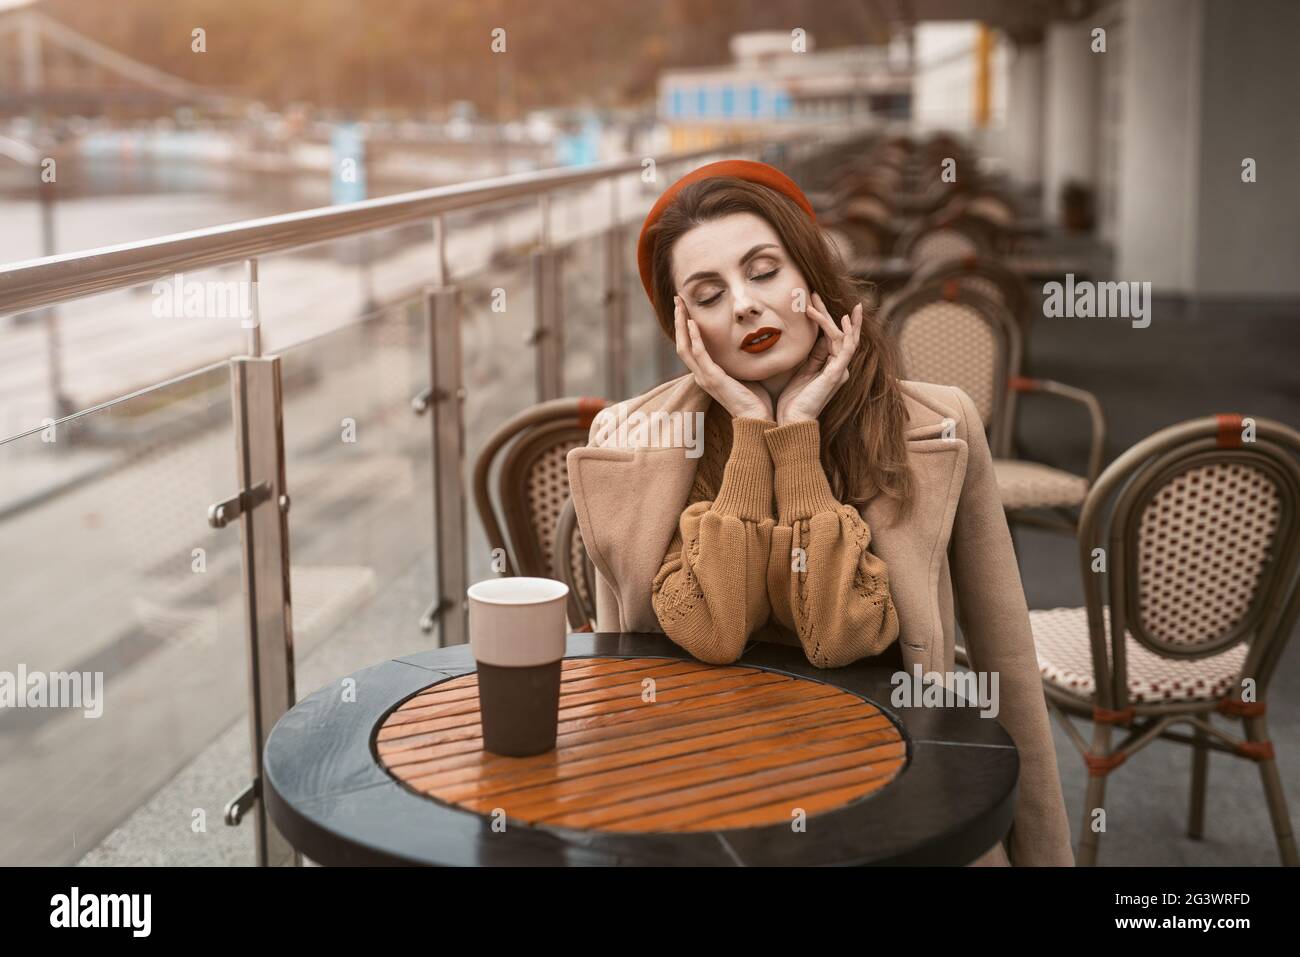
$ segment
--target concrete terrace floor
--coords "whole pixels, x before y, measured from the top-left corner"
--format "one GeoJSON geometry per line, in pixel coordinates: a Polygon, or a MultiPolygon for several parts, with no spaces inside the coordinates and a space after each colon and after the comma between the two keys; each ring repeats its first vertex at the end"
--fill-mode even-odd
{"type": "MultiPolygon", "coordinates": [[[[1300,338],[1295,332],[1300,306],[1191,303],[1157,299],[1149,328],[1135,330],[1127,321],[1104,319],[1040,319],[1030,346],[1027,372],[1091,389],[1102,399],[1108,426],[1107,460],[1161,427],[1196,416],[1229,411],[1300,425],[1300,338]]],[[[1183,745],[1158,740],[1113,773],[1107,787],[1108,831],[1101,840],[1101,865],[1272,866],[1280,863],[1257,769],[1247,761],[1211,753],[1204,840],[1186,838],[1192,751],[1183,745]]],[[[137,864],[236,865],[252,863],[252,827],[225,828],[215,796],[232,797],[248,778],[247,725],[240,720],[79,862],[86,865],[137,864]],[[194,807],[206,809],[208,831],[194,834],[189,824],[194,807]]],[[[381,582],[373,600],[298,664],[299,696],[375,661],[415,651],[430,644],[413,624],[429,600],[432,561],[426,555],[404,572],[381,582]]],[[[1023,529],[1017,538],[1026,593],[1031,609],[1082,605],[1080,576],[1072,540],[1049,533],[1023,529]]],[[[1081,411],[1048,397],[1023,400],[1018,441],[1026,456],[1082,470],[1087,445],[1087,423],[1081,411]]],[[[1290,642],[1268,696],[1270,729],[1293,821],[1300,822],[1300,642],[1290,642]]],[[[1069,818],[1077,848],[1086,780],[1083,762],[1056,721],[1052,724],[1069,818]]]]}

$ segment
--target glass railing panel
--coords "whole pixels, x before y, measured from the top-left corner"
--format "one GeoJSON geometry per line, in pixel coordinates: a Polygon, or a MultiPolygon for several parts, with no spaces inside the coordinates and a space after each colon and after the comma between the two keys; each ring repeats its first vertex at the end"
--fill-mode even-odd
{"type": "Polygon", "coordinates": [[[243,351],[247,333],[243,325],[250,288],[242,262],[225,267],[179,271],[155,281],[1,319],[6,361],[0,380],[0,438],[26,431],[47,417],[60,418],[171,379],[243,351]]]}
{"type": "Polygon", "coordinates": [[[290,497],[291,575],[298,695],[302,697],[339,674],[431,646],[433,640],[419,629],[419,618],[433,598],[433,513],[430,420],[413,413],[411,401],[428,382],[428,347],[422,303],[414,299],[375,310],[357,322],[328,331],[278,351],[283,365],[286,483],[290,497]]]}
{"type": "MultiPolygon", "coordinates": [[[[534,326],[534,295],[532,265],[529,256],[504,258],[480,274],[463,277],[458,282],[461,289],[464,403],[467,483],[472,482],[476,462],[495,433],[513,416],[536,403],[536,352],[530,341],[534,326]]],[[[471,582],[498,575],[493,568],[491,550],[473,499],[473,488],[466,488],[470,500],[468,520],[468,575],[471,582]]]]}
{"type": "Polygon", "coordinates": [[[606,396],[607,334],[607,238],[602,231],[569,241],[563,248],[561,301],[562,307],[564,395],[569,396],[606,396]]]}
{"type": "Polygon", "coordinates": [[[659,325],[652,306],[642,283],[636,257],[636,242],[639,232],[639,227],[628,229],[624,248],[625,286],[627,290],[627,396],[637,396],[668,378],[686,371],[676,356],[674,344],[666,338],[659,325]]]}
{"type": "Polygon", "coordinates": [[[228,364],[217,364],[0,444],[0,685],[0,768],[0,864],[253,864],[253,827],[225,827],[222,808],[251,779],[246,711],[248,674],[238,527],[210,529],[207,508],[237,491],[228,364]]]}

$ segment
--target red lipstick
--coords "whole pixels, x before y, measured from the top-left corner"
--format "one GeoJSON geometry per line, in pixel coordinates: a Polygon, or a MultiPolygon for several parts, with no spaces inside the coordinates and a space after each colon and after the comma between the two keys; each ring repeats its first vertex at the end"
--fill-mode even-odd
{"type": "Polygon", "coordinates": [[[771,327],[763,327],[745,336],[740,345],[742,350],[752,354],[760,353],[767,350],[777,343],[781,335],[781,331],[771,327]]]}

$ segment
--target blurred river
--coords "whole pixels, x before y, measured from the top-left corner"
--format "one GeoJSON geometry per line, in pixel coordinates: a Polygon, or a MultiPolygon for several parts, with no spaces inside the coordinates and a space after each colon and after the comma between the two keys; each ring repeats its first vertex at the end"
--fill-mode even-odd
{"type": "MultiPolygon", "coordinates": [[[[330,205],[330,180],[324,172],[298,173],[268,172],[230,166],[125,155],[100,155],[90,159],[72,158],[59,160],[54,211],[55,252],[62,253],[138,240],[225,223],[330,205]]],[[[43,256],[39,209],[30,175],[11,164],[0,165],[0,265],[43,256]]],[[[382,196],[417,188],[412,183],[371,178],[370,196],[382,196]]],[[[485,176],[492,167],[485,163],[485,176]]]]}

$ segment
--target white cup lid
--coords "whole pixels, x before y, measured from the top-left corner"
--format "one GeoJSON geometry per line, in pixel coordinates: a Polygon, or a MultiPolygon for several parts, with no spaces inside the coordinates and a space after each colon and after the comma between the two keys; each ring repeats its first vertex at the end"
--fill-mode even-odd
{"type": "Polygon", "coordinates": [[[502,605],[524,605],[545,603],[568,597],[569,589],[567,585],[557,580],[545,578],[520,576],[490,579],[470,585],[467,593],[469,598],[482,603],[502,605]]]}

